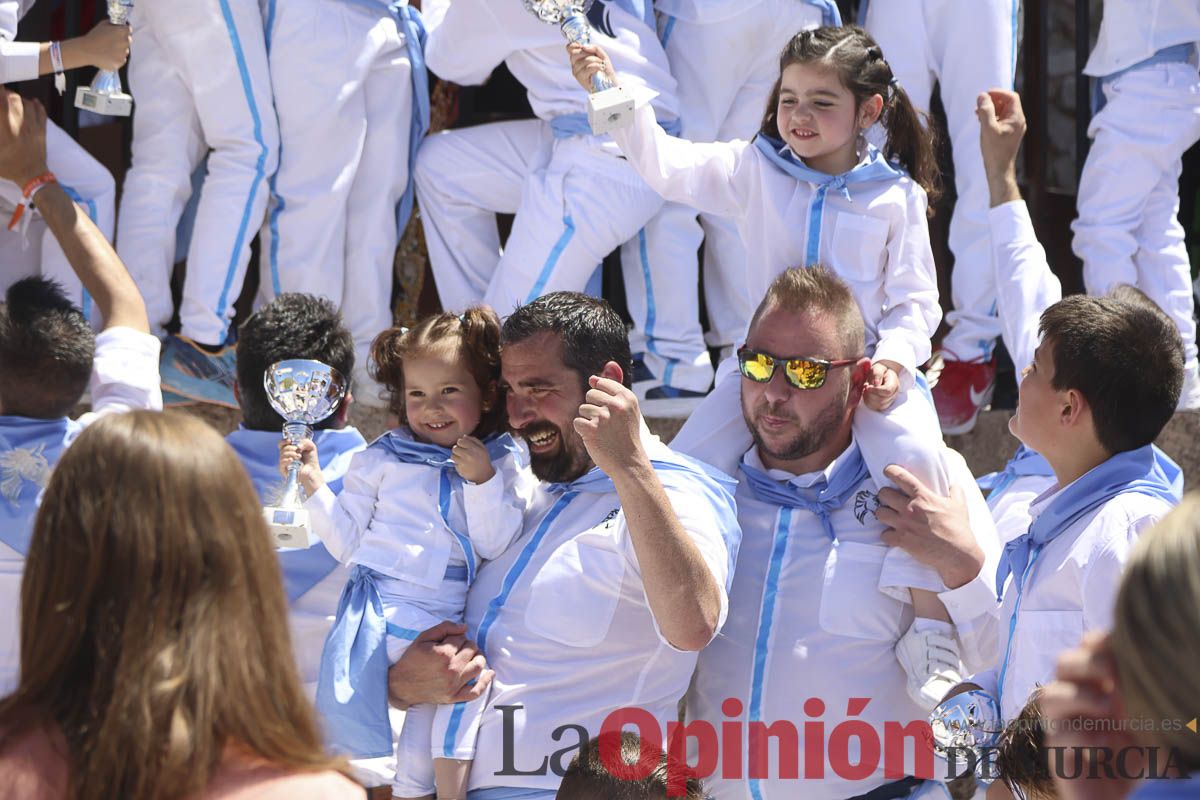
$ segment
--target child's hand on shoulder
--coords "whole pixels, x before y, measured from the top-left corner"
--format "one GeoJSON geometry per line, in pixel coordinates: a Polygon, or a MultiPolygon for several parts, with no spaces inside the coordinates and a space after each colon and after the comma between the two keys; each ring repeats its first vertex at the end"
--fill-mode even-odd
{"type": "Polygon", "coordinates": [[[293,445],[288,439],[282,439],[279,446],[280,450],[279,468],[281,473],[286,477],[290,465],[295,461],[300,460],[299,481],[307,496],[311,497],[326,484],[319,462],[317,446],[311,439],[304,439],[297,445],[293,445]]]}
{"type": "Polygon", "coordinates": [[[570,56],[572,71],[576,79],[585,90],[591,93],[593,76],[599,73],[605,75],[614,86],[619,83],[611,61],[603,49],[595,44],[583,45],[571,42],[566,46],[570,56]]]}
{"type": "Polygon", "coordinates": [[[472,436],[463,436],[456,443],[452,449],[452,457],[458,473],[463,479],[475,484],[485,483],[495,475],[496,471],[492,463],[486,447],[480,440],[472,436]]]}
{"type": "Polygon", "coordinates": [[[900,389],[899,374],[903,368],[895,362],[884,360],[872,363],[870,373],[863,392],[863,403],[870,409],[881,412],[887,410],[895,401],[900,389]]]}

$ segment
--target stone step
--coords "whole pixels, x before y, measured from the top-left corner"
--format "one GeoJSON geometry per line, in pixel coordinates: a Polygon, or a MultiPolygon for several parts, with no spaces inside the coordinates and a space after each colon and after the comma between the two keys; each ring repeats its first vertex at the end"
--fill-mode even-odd
{"type": "MultiPolygon", "coordinates": [[[[1018,442],[1008,431],[1008,421],[1013,412],[1009,410],[988,410],[981,413],[974,429],[968,434],[946,437],[946,443],[962,454],[976,476],[1001,469],[1016,449],[1018,442]]],[[[1176,414],[1160,435],[1157,444],[1184,469],[1187,490],[1200,489],[1200,411],[1185,411],[1176,414]]],[[[381,409],[371,409],[356,403],[351,410],[351,421],[369,441],[387,430],[387,412],[381,409]]],[[[182,408],[203,418],[223,434],[235,429],[241,420],[239,411],[211,405],[198,404],[182,408]]],[[[681,427],[683,420],[647,418],[650,430],[669,442],[681,427]]]]}

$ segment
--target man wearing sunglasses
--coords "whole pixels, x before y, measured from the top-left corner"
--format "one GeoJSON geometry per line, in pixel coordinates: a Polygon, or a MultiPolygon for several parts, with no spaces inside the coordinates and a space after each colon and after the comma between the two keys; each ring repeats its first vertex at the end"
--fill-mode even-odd
{"type": "MultiPolygon", "coordinates": [[[[885,775],[884,759],[860,758],[869,748],[838,741],[831,733],[845,719],[867,722],[883,742],[886,723],[923,721],[927,714],[906,693],[906,674],[895,654],[897,643],[914,619],[907,584],[897,570],[897,554],[879,540],[884,526],[875,519],[879,487],[866,469],[851,427],[871,366],[864,352],[864,321],[847,286],[829,269],[790,269],[774,282],[752,319],[745,345],[738,353],[742,412],[754,445],[739,458],[737,501],[743,536],[729,601],[730,615],[721,636],[702,651],[687,705],[689,722],[743,723],[745,754],[723,752],[724,759],[743,757],[744,771],[722,769],[705,781],[716,800],[888,798],[907,796],[918,780],[885,775]],[[756,722],[768,727],[776,743],[754,735],[756,722]],[[811,722],[824,722],[824,734],[815,734],[811,722]]],[[[936,565],[949,590],[939,594],[959,633],[961,654],[970,669],[986,666],[979,655],[980,633],[994,631],[986,622],[996,603],[983,565],[986,552],[998,552],[989,512],[962,458],[947,449],[944,462],[952,483],[966,500],[979,542],[971,550],[936,565]]],[[[917,766],[908,760],[903,774],[914,776],[917,766]]]]}

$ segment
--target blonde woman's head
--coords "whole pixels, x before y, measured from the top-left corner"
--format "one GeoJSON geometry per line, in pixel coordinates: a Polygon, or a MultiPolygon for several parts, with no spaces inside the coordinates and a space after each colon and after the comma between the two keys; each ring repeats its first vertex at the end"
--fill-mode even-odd
{"type": "Polygon", "coordinates": [[[1200,770],[1200,736],[1183,725],[1196,716],[1200,685],[1200,569],[1200,494],[1193,493],[1138,542],[1126,568],[1117,599],[1111,641],[1120,688],[1129,718],[1153,723],[1152,744],[1177,750],[1180,764],[1191,771],[1200,770]]]}

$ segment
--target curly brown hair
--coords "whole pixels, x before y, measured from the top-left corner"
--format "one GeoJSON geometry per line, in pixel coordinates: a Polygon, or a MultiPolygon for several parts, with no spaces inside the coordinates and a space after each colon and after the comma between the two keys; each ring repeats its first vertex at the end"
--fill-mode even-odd
{"type": "Polygon", "coordinates": [[[406,424],[403,360],[452,345],[457,346],[457,355],[476,382],[485,401],[479,425],[472,435],[482,438],[504,431],[507,426],[505,406],[498,388],[500,373],[500,321],[495,312],[487,306],[472,306],[461,314],[444,312],[426,317],[411,328],[395,327],[385,330],[376,337],[371,346],[369,372],[374,379],[386,387],[390,395],[389,408],[403,424],[406,424]]]}

